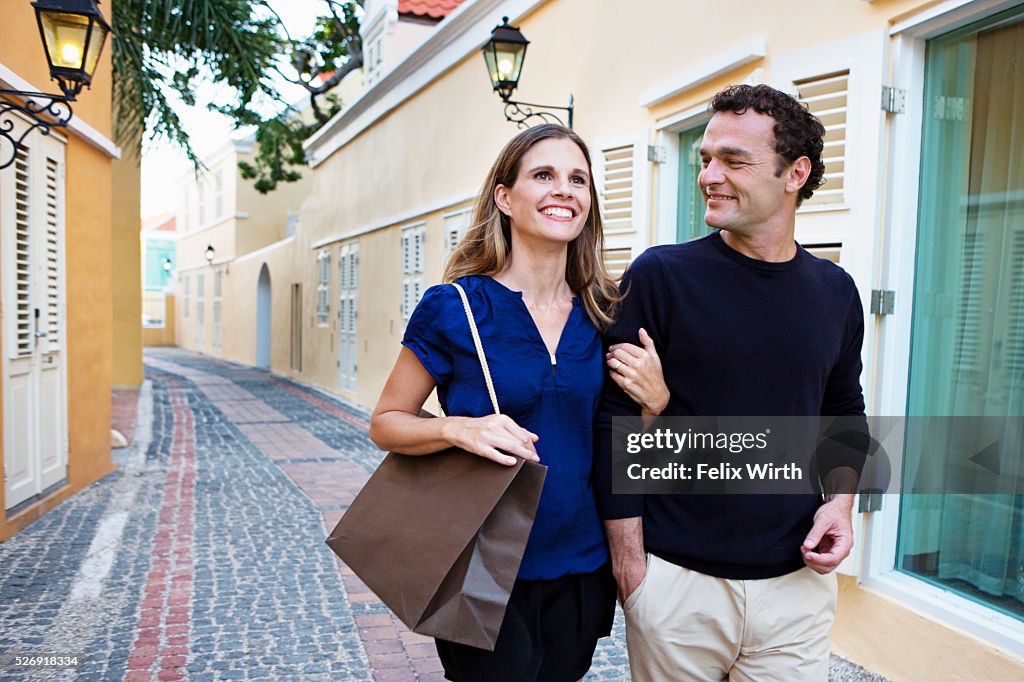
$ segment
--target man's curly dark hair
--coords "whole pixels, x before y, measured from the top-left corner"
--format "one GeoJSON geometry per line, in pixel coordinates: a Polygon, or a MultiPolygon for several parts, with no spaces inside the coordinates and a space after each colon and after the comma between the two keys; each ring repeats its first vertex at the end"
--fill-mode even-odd
{"type": "Polygon", "coordinates": [[[787,166],[802,156],[806,156],[811,162],[811,171],[797,198],[797,207],[823,184],[824,163],[822,158],[824,127],[816,117],[808,111],[806,105],[787,94],[764,84],[754,85],[743,84],[729,87],[716,94],[708,108],[713,112],[730,112],[741,114],[751,109],[758,113],[772,117],[776,122],[774,126],[775,151],[781,157],[775,173],[778,178],[787,166]]]}

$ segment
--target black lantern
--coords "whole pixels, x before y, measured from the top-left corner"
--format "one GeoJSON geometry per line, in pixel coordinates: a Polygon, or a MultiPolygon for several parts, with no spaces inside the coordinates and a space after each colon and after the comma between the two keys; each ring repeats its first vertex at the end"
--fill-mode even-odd
{"type": "Polygon", "coordinates": [[[490,40],[483,46],[482,51],[493,89],[500,94],[503,101],[508,101],[518,84],[527,47],[529,42],[517,28],[509,25],[507,15],[501,24],[493,29],[490,40]]]}
{"type": "Polygon", "coordinates": [[[165,257],[162,262],[162,269],[166,272],[170,272],[173,268],[173,263],[169,257],[165,257]]]}
{"type": "Polygon", "coordinates": [[[208,263],[212,264],[214,260],[215,256],[215,250],[212,245],[208,245],[204,252],[205,258],[208,263]]]}
{"type": "Polygon", "coordinates": [[[67,99],[73,102],[83,86],[89,86],[104,45],[111,28],[98,9],[96,0],[38,0],[31,4],[35,9],[39,30],[43,41],[51,76],[57,81],[67,99]]]}
{"type": "Polygon", "coordinates": [[[66,127],[73,114],[71,105],[83,87],[89,86],[104,44],[112,29],[97,7],[98,0],[38,0],[32,3],[52,78],[58,82],[63,94],[1,89],[0,94],[11,96],[6,99],[0,98],[0,170],[10,166],[15,159],[24,139],[36,128],[45,135],[54,127],[66,127]],[[29,118],[29,127],[21,127],[17,113],[29,118]]]}
{"type": "Polygon", "coordinates": [[[571,94],[568,107],[533,104],[511,100],[512,94],[518,86],[527,47],[529,42],[518,28],[510,25],[507,16],[502,18],[503,23],[495,27],[492,31],[490,40],[481,48],[493,89],[500,97],[505,104],[505,115],[507,120],[514,122],[521,128],[529,127],[527,121],[534,117],[546,122],[562,123],[561,119],[554,114],[542,111],[535,112],[534,108],[566,111],[568,127],[572,128],[573,116],[573,99],[571,94]]]}

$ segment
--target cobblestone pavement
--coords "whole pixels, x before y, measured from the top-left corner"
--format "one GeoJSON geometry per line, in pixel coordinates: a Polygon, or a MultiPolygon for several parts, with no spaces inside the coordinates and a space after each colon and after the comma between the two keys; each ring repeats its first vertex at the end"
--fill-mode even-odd
{"type": "MultiPolygon", "coordinates": [[[[0,679],[121,680],[442,680],[431,639],[409,632],[322,542],[383,455],[367,439],[368,412],[341,400],[264,372],[174,349],[146,349],[146,384],[139,393],[133,445],[114,454],[121,468],[69,500],[0,547],[0,654],[79,654],[85,663],[75,670],[0,670],[0,679]]],[[[611,638],[603,639],[587,680],[628,680],[621,612],[611,638]]],[[[882,679],[833,658],[833,680],[882,679]]]]}

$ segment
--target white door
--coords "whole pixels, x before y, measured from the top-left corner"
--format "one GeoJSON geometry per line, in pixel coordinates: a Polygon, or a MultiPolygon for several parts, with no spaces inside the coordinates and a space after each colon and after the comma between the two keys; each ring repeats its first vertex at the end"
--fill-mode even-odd
{"type": "Polygon", "coordinates": [[[339,305],[338,309],[339,323],[339,383],[341,388],[353,391],[356,389],[358,347],[357,342],[358,296],[358,242],[352,242],[341,247],[339,258],[339,305]]]}
{"type": "Polygon", "coordinates": [[[9,510],[67,478],[66,374],[64,363],[64,145],[56,139],[30,134],[12,165],[0,171],[0,224],[3,230],[0,245],[3,279],[3,422],[5,506],[9,510]]]}

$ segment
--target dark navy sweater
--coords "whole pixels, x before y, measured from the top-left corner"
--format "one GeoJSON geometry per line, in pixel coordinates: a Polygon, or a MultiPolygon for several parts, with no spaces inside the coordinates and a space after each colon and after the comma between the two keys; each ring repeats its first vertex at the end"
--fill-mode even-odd
{"type": "MultiPolygon", "coordinates": [[[[790,262],[770,263],[748,258],[726,245],[717,231],[707,237],[683,244],[652,247],[635,260],[623,280],[622,290],[627,292],[616,321],[606,335],[606,345],[624,341],[639,345],[637,330],[643,326],[655,341],[671,395],[664,416],[772,416],[863,415],[864,404],[860,381],[864,322],[862,306],[851,276],[833,263],[814,257],[800,246],[790,262]]],[[[739,579],[775,578],[804,566],[799,550],[822,498],[815,495],[624,495],[611,493],[611,417],[639,414],[639,407],[607,378],[597,420],[595,478],[600,513],[605,520],[642,516],[645,549],[666,560],[709,575],[739,579]]]]}

